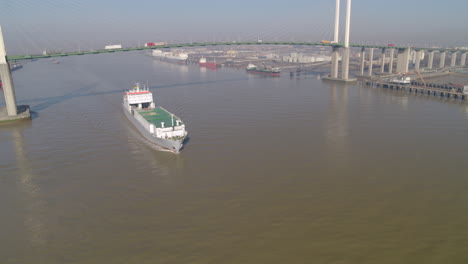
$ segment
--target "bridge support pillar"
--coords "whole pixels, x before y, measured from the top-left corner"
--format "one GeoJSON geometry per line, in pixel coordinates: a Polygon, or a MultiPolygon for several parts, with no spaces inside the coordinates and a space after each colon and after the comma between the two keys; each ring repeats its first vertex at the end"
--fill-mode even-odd
{"type": "Polygon", "coordinates": [[[1,26],[0,27],[0,78],[2,79],[3,91],[5,98],[6,108],[0,108],[0,121],[12,121],[22,119],[27,119],[31,117],[30,114],[29,106],[25,105],[17,106],[16,102],[16,98],[15,94],[13,81],[9,64],[6,56],[6,52],[1,26]]]}
{"type": "Polygon", "coordinates": [[[369,61],[368,72],[368,76],[372,76],[373,64],[373,58],[374,52],[374,48],[370,48],[369,51],[369,61]]]}
{"type": "Polygon", "coordinates": [[[365,48],[363,47],[361,48],[360,59],[360,75],[362,76],[364,75],[365,61],[365,48]]]}
{"type": "MultiPolygon", "coordinates": [[[[351,4],[351,0],[347,0],[346,14],[345,21],[345,33],[343,50],[342,63],[342,71],[341,78],[335,78],[333,75],[338,73],[337,66],[338,64],[336,59],[334,62],[332,58],[332,74],[329,76],[322,78],[324,80],[329,80],[347,82],[356,82],[356,78],[349,78],[349,61],[350,57],[349,42],[350,22],[351,4]]],[[[334,41],[337,41],[338,35],[337,27],[339,19],[338,17],[339,13],[339,1],[337,0],[336,14],[335,25],[335,34],[334,41]]]]}
{"type": "Polygon", "coordinates": [[[431,51],[429,52],[428,63],[427,68],[429,69],[433,69],[433,63],[435,51],[431,51]]]}
{"type": "Polygon", "coordinates": [[[419,71],[420,67],[420,63],[423,51],[422,50],[418,50],[417,52],[416,50],[415,57],[415,70],[418,71],[419,71]]]}
{"type": "Polygon", "coordinates": [[[396,68],[397,73],[404,73],[408,72],[410,48],[405,48],[407,49],[400,49],[398,50],[397,61],[397,70],[396,68]]]}
{"type": "Polygon", "coordinates": [[[0,25],[0,76],[2,81],[3,87],[3,91],[5,98],[6,105],[7,111],[8,116],[17,116],[17,109],[16,100],[13,81],[11,74],[10,68],[6,58],[6,51],[3,38],[3,34],[0,25]]]}
{"type": "Polygon", "coordinates": [[[456,66],[457,52],[452,52],[451,57],[451,61],[450,66],[452,67],[456,66]]]}
{"type": "Polygon", "coordinates": [[[460,66],[465,66],[466,64],[466,57],[467,53],[465,52],[461,54],[460,66]]]}
{"type": "Polygon", "coordinates": [[[344,47],[343,49],[342,66],[342,79],[344,80],[348,80],[349,78],[349,68],[350,52],[349,47],[344,47]]]}
{"type": "Polygon", "coordinates": [[[441,51],[440,57],[440,61],[439,68],[443,68],[445,67],[445,63],[446,53],[444,50],[442,53],[441,51]]]}
{"type": "Polygon", "coordinates": [[[382,48],[381,59],[380,73],[384,73],[385,65],[385,55],[386,49],[384,48],[382,48]]]}
{"type": "Polygon", "coordinates": [[[390,57],[389,63],[389,67],[388,72],[389,73],[391,74],[393,70],[394,57],[394,53],[395,49],[391,48],[393,49],[390,49],[390,53],[389,57],[390,57]]]}
{"type": "MultiPolygon", "coordinates": [[[[17,109],[15,93],[13,85],[13,81],[11,76],[11,72],[9,66],[10,65],[6,62],[7,63],[0,62],[0,75],[2,82],[3,87],[3,91],[5,98],[6,107],[8,116],[16,116],[17,114],[17,109]]],[[[4,55],[3,58],[5,58],[4,55]]]]}
{"type": "Polygon", "coordinates": [[[334,47],[336,46],[332,47],[331,70],[331,77],[334,78],[338,78],[339,57],[339,47],[334,47]]]}

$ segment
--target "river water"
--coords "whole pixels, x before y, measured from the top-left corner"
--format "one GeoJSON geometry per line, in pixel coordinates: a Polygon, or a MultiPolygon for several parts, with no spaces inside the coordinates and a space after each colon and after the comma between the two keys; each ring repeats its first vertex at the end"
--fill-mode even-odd
{"type": "Polygon", "coordinates": [[[29,63],[13,73],[18,103],[31,105],[34,120],[0,127],[0,263],[18,263],[378,263],[468,263],[468,139],[468,104],[430,96],[413,95],[356,85],[345,86],[322,81],[311,75],[273,78],[247,74],[242,70],[228,68],[212,71],[193,65],[177,65],[154,60],[140,52],[60,58],[57,65],[46,59],[29,63]],[[137,81],[148,82],[158,104],[179,116],[186,124],[191,138],[179,155],[158,150],[148,144],[126,118],[121,109],[122,93],[137,81]]]}

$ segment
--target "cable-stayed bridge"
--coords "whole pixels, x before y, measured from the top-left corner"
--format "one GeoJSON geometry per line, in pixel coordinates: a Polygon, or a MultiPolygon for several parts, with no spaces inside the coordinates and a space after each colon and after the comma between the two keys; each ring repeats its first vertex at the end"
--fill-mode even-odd
{"type": "MultiPolygon", "coordinates": [[[[3,39],[3,35],[0,26],[0,76],[3,83],[3,88],[6,104],[6,114],[5,120],[12,120],[27,117],[29,117],[29,109],[22,115],[18,113],[11,71],[8,62],[13,61],[72,56],[146,50],[168,48],[173,48],[215,46],[269,45],[312,46],[329,46],[332,52],[330,75],[323,78],[336,81],[349,82],[357,81],[349,75],[350,48],[360,49],[360,76],[372,76],[373,72],[374,58],[374,50],[380,51],[380,73],[405,73],[409,71],[409,67],[410,57],[413,57],[415,71],[418,71],[424,66],[420,64],[426,52],[428,55],[428,60],[424,68],[429,69],[442,69],[446,67],[446,58],[448,53],[450,57],[449,67],[462,66],[466,66],[466,57],[468,50],[440,48],[410,47],[355,44],[349,42],[351,6],[351,0],[347,0],[345,31],[345,37],[342,43],[338,39],[340,0],[336,0],[334,41],[320,42],[269,41],[223,42],[187,43],[173,44],[161,46],[137,47],[127,47],[112,49],[64,52],[48,54],[27,55],[7,55],[3,39]],[[439,64],[434,66],[434,59],[437,53],[439,64]],[[341,71],[339,71],[340,58],[339,53],[342,52],[341,67],[341,71]],[[363,72],[368,64],[367,73],[363,72]],[[394,64],[397,65],[394,71],[394,64]],[[458,54],[462,54],[459,59],[458,54]]],[[[0,121],[2,121],[2,111],[0,111],[0,121]]]]}

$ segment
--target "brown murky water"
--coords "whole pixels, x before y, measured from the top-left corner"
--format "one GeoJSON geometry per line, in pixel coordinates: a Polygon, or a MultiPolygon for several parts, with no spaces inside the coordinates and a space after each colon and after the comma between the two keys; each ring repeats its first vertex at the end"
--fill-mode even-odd
{"type": "Polygon", "coordinates": [[[203,70],[194,65],[177,65],[156,61],[140,53],[64,57],[58,65],[44,59],[30,63],[14,73],[19,103],[29,104],[36,113],[33,121],[0,127],[0,263],[346,263],[468,263],[468,103],[421,95],[406,95],[399,92],[353,85],[347,87],[321,81],[312,76],[269,78],[253,75],[235,69],[203,70]],[[180,155],[156,150],[147,144],[124,116],[120,106],[123,92],[136,81],[149,82],[158,104],[177,114],[187,124],[190,140],[180,155]]]}

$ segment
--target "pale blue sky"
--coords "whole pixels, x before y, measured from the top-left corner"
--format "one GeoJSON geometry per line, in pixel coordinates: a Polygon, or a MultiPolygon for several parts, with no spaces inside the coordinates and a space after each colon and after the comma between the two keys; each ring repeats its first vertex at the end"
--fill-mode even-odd
{"type": "MultiPolygon", "coordinates": [[[[259,38],[266,40],[277,40],[318,41],[331,38],[333,34],[334,12],[335,0],[291,0],[287,1],[245,0],[228,1],[216,0],[142,1],[102,0],[44,0],[40,2],[36,0],[0,0],[0,23],[3,29],[9,54],[28,53],[37,53],[44,49],[67,50],[101,48],[107,44],[121,43],[125,46],[134,46],[145,42],[162,41],[171,42],[253,40],[259,38]]],[[[351,42],[384,44],[389,43],[416,46],[468,46],[468,0],[448,0],[442,1],[424,0],[353,0],[352,7],[351,34],[351,42]]],[[[346,1],[342,0],[342,20],[344,21],[344,9],[346,1]]]]}

